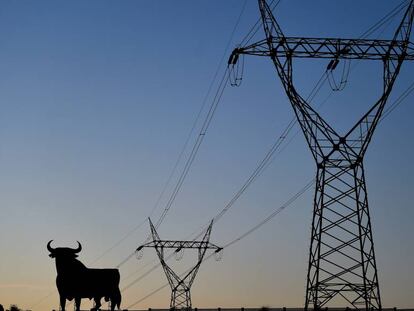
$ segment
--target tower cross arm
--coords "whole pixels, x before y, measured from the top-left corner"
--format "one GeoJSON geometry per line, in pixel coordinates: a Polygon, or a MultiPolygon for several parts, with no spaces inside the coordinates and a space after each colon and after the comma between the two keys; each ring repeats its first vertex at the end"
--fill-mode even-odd
{"type": "Polygon", "coordinates": [[[379,60],[387,59],[392,60],[398,60],[401,55],[405,53],[405,60],[414,60],[414,43],[404,41],[384,40],[356,39],[326,38],[283,37],[273,37],[271,38],[262,40],[247,46],[235,49],[229,59],[229,64],[235,64],[240,54],[277,57],[317,58],[334,59],[356,59],[379,60]],[[269,45],[274,48],[269,50],[269,45]]]}
{"type": "Polygon", "coordinates": [[[138,251],[144,248],[154,248],[175,249],[179,250],[184,249],[212,249],[218,252],[222,249],[222,248],[210,242],[206,241],[191,241],[193,240],[186,241],[164,240],[154,240],[152,241],[144,244],[138,247],[137,250],[138,251]]]}

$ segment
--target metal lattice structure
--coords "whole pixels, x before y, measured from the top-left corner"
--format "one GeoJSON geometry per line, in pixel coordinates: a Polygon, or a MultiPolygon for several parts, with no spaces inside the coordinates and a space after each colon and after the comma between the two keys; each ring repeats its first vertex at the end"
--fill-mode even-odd
{"type": "Polygon", "coordinates": [[[374,310],[381,310],[381,302],[366,186],[363,162],[364,155],[378,123],[404,60],[414,60],[414,45],[409,42],[414,12],[414,1],[410,1],[403,18],[391,40],[285,37],[266,0],[259,0],[259,6],[266,38],[253,44],[235,49],[229,59],[229,67],[236,66],[240,54],[270,57],[289,99],[317,166],[316,183],[306,290],[305,311],[312,307],[317,310],[326,305],[335,297],[343,297],[346,303],[357,309],[374,310]],[[383,92],[377,101],[345,135],[339,135],[311,106],[294,88],[292,67],[294,58],[319,58],[331,59],[327,70],[335,68],[340,59],[378,60],[383,62],[383,92]]]}
{"type": "Polygon", "coordinates": [[[201,241],[197,241],[193,240],[189,241],[161,240],[151,220],[149,218],[151,232],[153,240],[138,247],[136,251],[139,252],[144,248],[155,248],[156,251],[169,283],[172,291],[171,295],[170,308],[172,310],[176,310],[181,309],[190,310],[192,306],[190,290],[207,250],[212,249],[216,253],[222,252],[222,248],[215,245],[209,242],[213,223],[213,220],[208,227],[201,241]],[[165,262],[164,249],[174,249],[176,254],[180,253],[185,249],[194,249],[198,250],[198,255],[196,264],[190,269],[186,271],[183,275],[179,275],[173,271],[171,267],[165,262]]]}

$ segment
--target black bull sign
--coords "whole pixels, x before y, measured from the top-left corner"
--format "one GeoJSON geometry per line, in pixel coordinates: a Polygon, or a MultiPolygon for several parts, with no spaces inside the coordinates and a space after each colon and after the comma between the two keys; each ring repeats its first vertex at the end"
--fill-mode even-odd
{"type": "Polygon", "coordinates": [[[119,288],[120,275],[118,269],[92,269],[88,268],[77,259],[78,255],[82,248],[81,244],[78,241],[78,248],[74,249],[65,247],[53,248],[51,246],[52,240],[47,243],[47,248],[50,253],[50,258],[55,258],[57,273],[56,283],[60,298],[61,311],[65,311],[66,300],[70,300],[75,299],[76,310],[79,311],[82,298],[94,299],[95,303],[95,310],[99,309],[101,305],[101,298],[111,302],[111,310],[113,311],[115,307],[120,308],[121,298],[121,294],[119,288]]]}

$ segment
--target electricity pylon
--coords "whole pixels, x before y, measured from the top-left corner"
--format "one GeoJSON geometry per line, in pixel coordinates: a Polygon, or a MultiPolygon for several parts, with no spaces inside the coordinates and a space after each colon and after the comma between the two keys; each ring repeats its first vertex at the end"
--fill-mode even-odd
{"type": "Polygon", "coordinates": [[[381,303],[373,239],[371,227],[363,162],[364,155],[378,123],[404,60],[414,60],[414,46],[409,41],[414,11],[414,2],[410,1],[404,16],[392,40],[384,40],[286,37],[282,31],[265,0],[259,0],[259,7],[266,38],[251,45],[235,49],[229,59],[229,66],[235,66],[240,54],[263,56],[271,58],[317,165],[316,183],[306,290],[305,311],[312,305],[316,311],[338,295],[355,308],[369,310],[376,309],[381,310],[381,303]],[[340,135],[299,95],[294,86],[292,65],[294,58],[320,58],[331,59],[327,70],[334,68],[341,59],[379,60],[383,62],[383,92],[377,101],[345,135],[340,135]]]}
{"type": "Polygon", "coordinates": [[[217,253],[221,252],[222,248],[215,245],[209,242],[213,222],[212,220],[201,241],[189,240],[191,241],[161,240],[151,220],[149,218],[151,232],[153,240],[138,247],[136,251],[139,252],[145,247],[155,248],[161,264],[164,270],[172,291],[170,305],[170,310],[176,310],[181,309],[190,310],[192,306],[190,290],[205,254],[208,249],[213,249],[217,253]],[[185,249],[198,249],[198,258],[196,264],[190,269],[185,272],[184,275],[179,275],[172,270],[170,266],[166,263],[164,255],[164,249],[175,249],[176,254],[183,251],[185,249]]]}

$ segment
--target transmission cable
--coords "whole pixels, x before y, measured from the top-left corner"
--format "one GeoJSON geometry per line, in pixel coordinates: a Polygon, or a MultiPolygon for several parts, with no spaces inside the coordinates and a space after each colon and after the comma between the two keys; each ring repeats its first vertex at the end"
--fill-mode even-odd
{"type": "Polygon", "coordinates": [[[359,37],[359,39],[363,38],[367,38],[369,36],[374,32],[377,30],[386,23],[387,23],[404,9],[405,9],[408,4],[408,0],[403,0],[403,1],[388,13],[369,28],[359,37]]]}
{"type": "Polygon", "coordinates": [[[384,119],[398,107],[414,90],[414,82],[409,85],[409,86],[394,102],[393,104],[386,109],[385,110],[380,120],[381,121],[384,119]]]}

